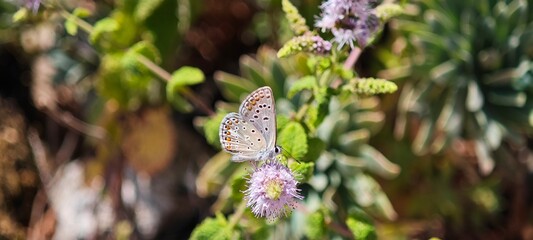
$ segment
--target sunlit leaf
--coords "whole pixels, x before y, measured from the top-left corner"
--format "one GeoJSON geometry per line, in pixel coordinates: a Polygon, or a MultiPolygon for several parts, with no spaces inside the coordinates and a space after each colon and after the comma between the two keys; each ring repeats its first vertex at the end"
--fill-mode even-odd
{"type": "Polygon", "coordinates": [[[281,131],[278,138],[278,142],[282,147],[285,150],[292,156],[296,159],[301,159],[304,157],[308,150],[307,137],[304,128],[297,122],[289,122],[281,131]]]}
{"type": "Polygon", "coordinates": [[[212,239],[227,240],[231,239],[231,229],[228,228],[228,222],[222,214],[217,214],[215,218],[207,218],[199,224],[191,234],[190,239],[197,240],[212,239]]]}

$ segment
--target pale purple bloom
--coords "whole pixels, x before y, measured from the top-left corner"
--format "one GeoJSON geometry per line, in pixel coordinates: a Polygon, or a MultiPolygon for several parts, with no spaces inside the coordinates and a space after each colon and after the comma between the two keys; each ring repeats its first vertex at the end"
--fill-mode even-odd
{"type": "Polygon", "coordinates": [[[312,42],[312,47],[311,45],[312,52],[320,54],[326,53],[330,51],[331,49],[331,44],[329,41],[325,41],[324,39],[319,36],[314,35],[310,37],[310,42],[312,42]]]}
{"type": "Polygon", "coordinates": [[[31,10],[35,13],[38,11],[41,1],[42,0],[23,0],[25,7],[31,10]]]}
{"type": "Polygon", "coordinates": [[[298,182],[295,179],[294,175],[290,169],[282,164],[275,160],[267,161],[260,166],[255,168],[248,179],[248,189],[244,191],[245,197],[247,201],[247,205],[257,217],[265,217],[270,221],[274,220],[283,215],[287,215],[295,207],[297,199],[302,199],[304,196],[301,196],[297,187],[298,182]]]}
{"type": "Polygon", "coordinates": [[[328,0],[320,6],[322,13],[320,17],[314,25],[319,28],[324,32],[328,30],[331,31],[334,36],[333,40],[339,44],[339,49],[346,44],[349,44],[351,48],[354,48],[354,42],[357,42],[362,47],[366,46],[368,40],[372,33],[376,31],[379,24],[378,19],[373,12],[371,5],[375,2],[371,0],[328,0]]]}

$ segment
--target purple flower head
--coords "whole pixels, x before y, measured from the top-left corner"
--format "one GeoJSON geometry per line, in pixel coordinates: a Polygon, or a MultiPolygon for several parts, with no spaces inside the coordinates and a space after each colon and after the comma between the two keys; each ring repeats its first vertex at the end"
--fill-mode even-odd
{"type": "Polygon", "coordinates": [[[351,48],[354,48],[354,42],[357,42],[362,47],[366,46],[367,42],[371,35],[376,31],[379,24],[378,19],[374,13],[371,6],[375,2],[371,0],[328,0],[319,7],[322,11],[320,18],[316,21],[315,26],[319,28],[324,32],[328,30],[331,31],[334,36],[334,41],[339,44],[339,49],[346,44],[349,44],[351,48]]]}
{"type": "Polygon", "coordinates": [[[295,206],[297,199],[301,199],[304,197],[299,194],[300,190],[296,187],[298,183],[295,179],[294,175],[289,168],[275,160],[267,161],[259,167],[256,167],[250,175],[250,177],[247,182],[248,184],[248,189],[244,191],[246,201],[248,201],[246,206],[251,207],[253,213],[258,217],[266,217],[270,222],[284,215],[287,215],[295,206]]]}

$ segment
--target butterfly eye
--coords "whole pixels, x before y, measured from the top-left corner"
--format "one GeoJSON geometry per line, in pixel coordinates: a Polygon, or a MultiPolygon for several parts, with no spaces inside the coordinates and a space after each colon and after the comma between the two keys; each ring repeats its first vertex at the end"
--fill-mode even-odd
{"type": "Polygon", "coordinates": [[[276,146],[274,151],[277,155],[278,154],[281,152],[281,148],[278,146],[276,146]]]}

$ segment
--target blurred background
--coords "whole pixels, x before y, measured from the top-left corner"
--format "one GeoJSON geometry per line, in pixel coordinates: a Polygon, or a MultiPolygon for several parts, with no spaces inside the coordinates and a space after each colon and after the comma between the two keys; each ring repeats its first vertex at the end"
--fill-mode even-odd
{"type": "MultiPolygon", "coordinates": [[[[277,73],[264,66],[278,65],[287,66],[298,65],[297,61],[277,62],[275,53],[292,35],[279,0],[136,0],[132,1],[0,0],[0,239],[188,239],[195,227],[221,207],[224,190],[216,166],[203,167],[216,159],[218,135],[208,135],[206,118],[232,101],[238,102],[239,96],[231,98],[233,79],[276,78],[277,73]],[[194,99],[190,105],[183,99],[167,99],[161,75],[184,66],[193,66],[203,70],[205,81],[181,93],[188,99],[194,99]],[[138,52],[158,65],[150,67],[141,66],[130,58],[138,52]]],[[[533,138],[533,2],[526,0],[440,1],[399,1],[404,13],[391,20],[371,47],[365,48],[354,69],[362,76],[375,76],[394,81],[400,87],[396,93],[364,100],[373,113],[363,121],[372,123],[368,143],[393,164],[384,168],[385,174],[367,171],[379,186],[368,191],[381,193],[387,200],[374,212],[379,239],[533,239],[533,138]]],[[[311,28],[319,12],[320,0],[293,0],[294,4],[311,28]]],[[[344,108],[340,112],[356,113],[362,109],[344,108]]]]}

